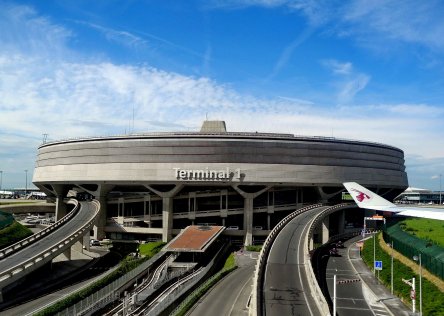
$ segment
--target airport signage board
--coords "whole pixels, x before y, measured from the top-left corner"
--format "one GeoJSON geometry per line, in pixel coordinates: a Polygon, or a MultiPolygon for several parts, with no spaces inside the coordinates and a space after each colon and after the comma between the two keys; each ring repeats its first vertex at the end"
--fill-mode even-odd
{"type": "Polygon", "coordinates": [[[235,179],[241,179],[241,172],[239,168],[232,170],[228,167],[221,169],[211,169],[207,167],[203,169],[189,169],[173,168],[174,173],[174,177],[178,180],[187,181],[229,181],[235,179]]]}
{"type": "Polygon", "coordinates": [[[382,261],[376,261],[375,260],[374,265],[375,270],[382,270],[382,261]]]}

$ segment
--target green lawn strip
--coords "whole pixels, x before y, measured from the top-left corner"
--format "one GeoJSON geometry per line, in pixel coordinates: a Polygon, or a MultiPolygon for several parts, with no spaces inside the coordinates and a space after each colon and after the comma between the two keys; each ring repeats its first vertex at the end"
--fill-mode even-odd
{"type": "Polygon", "coordinates": [[[171,315],[177,316],[181,316],[185,315],[200,298],[220,280],[226,275],[231,272],[237,268],[235,261],[234,255],[232,252],[227,259],[222,269],[206,281],[201,285],[194,291],[181,303],[179,308],[171,315]]]}
{"type": "Polygon", "coordinates": [[[410,218],[403,220],[400,224],[401,228],[406,232],[417,237],[431,242],[444,248],[444,222],[440,220],[427,219],[423,218],[410,218]]]}
{"type": "Polygon", "coordinates": [[[246,250],[249,251],[256,252],[260,252],[262,248],[262,245],[254,245],[250,246],[246,246],[246,250]]]}
{"type": "Polygon", "coordinates": [[[139,251],[140,255],[142,255],[150,257],[150,258],[160,251],[162,248],[166,243],[164,242],[158,241],[160,242],[152,242],[139,245],[139,251]]]}
{"type": "MultiPolygon", "coordinates": [[[[402,299],[407,305],[411,306],[410,292],[411,288],[401,280],[403,279],[411,279],[415,276],[415,279],[417,298],[416,302],[417,310],[419,310],[419,271],[415,271],[403,264],[399,260],[394,259],[393,269],[394,271],[394,294],[402,299]]],[[[444,315],[444,295],[434,284],[423,278],[422,283],[423,315],[444,315]]],[[[391,275],[391,256],[381,248],[378,242],[376,242],[375,260],[383,262],[383,268],[379,273],[380,280],[386,287],[390,289],[391,275]]],[[[364,242],[364,247],[361,254],[364,261],[369,267],[371,269],[373,269],[373,237],[364,242]]]]}
{"type": "Polygon", "coordinates": [[[149,260],[154,255],[161,250],[162,246],[159,246],[158,243],[153,243],[157,245],[150,245],[151,243],[146,244],[140,246],[149,245],[145,248],[150,249],[150,254],[142,258],[138,258],[126,257],[120,264],[119,268],[103,278],[95,282],[91,285],[86,288],[76,292],[35,314],[32,316],[46,316],[53,315],[77,303],[83,299],[87,297],[96,292],[132,270],[145,261],[149,260]]]}
{"type": "Polygon", "coordinates": [[[19,241],[33,234],[31,230],[28,228],[15,221],[10,225],[1,230],[0,231],[0,249],[2,249],[19,241]]]}

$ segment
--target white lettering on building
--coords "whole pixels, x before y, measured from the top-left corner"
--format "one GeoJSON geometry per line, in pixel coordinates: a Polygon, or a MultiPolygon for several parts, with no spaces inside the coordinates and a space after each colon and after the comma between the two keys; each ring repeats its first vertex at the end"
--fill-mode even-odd
{"type": "Polygon", "coordinates": [[[173,168],[175,178],[181,180],[207,181],[228,180],[235,178],[240,180],[241,173],[239,168],[234,170],[234,173],[227,167],[224,169],[215,170],[207,167],[204,169],[189,169],[173,168]]]}

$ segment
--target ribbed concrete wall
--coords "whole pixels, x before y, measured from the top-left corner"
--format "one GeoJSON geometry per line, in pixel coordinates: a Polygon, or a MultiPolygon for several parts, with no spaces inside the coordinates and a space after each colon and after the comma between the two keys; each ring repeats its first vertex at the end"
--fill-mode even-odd
{"type": "Polygon", "coordinates": [[[404,188],[408,186],[402,150],[387,145],[331,139],[305,138],[274,134],[249,134],[245,133],[205,135],[199,133],[177,134],[151,135],[88,139],[44,144],[39,148],[33,182],[38,185],[48,183],[101,182],[105,181],[110,183],[141,182],[170,183],[178,181],[172,168],[191,169],[219,169],[228,168],[232,171],[239,168],[243,176],[240,180],[232,179],[229,181],[241,181],[247,184],[251,183],[329,185],[338,185],[346,181],[356,181],[363,184],[381,187],[404,188]]]}

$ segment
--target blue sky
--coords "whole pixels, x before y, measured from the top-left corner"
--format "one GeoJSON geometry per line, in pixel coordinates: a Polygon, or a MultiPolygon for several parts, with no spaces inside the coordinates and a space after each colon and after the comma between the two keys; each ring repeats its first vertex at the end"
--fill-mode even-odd
{"type": "Polygon", "coordinates": [[[3,187],[24,187],[26,169],[31,180],[38,146],[46,133],[49,140],[86,136],[109,135],[140,132],[198,130],[204,118],[226,120],[229,131],[281,132],[312,136],[325,136],[379,142],[404,149],[410,185],[438,190],[439,174],[444,172],[444,3],[440,1],[279,0],[125,1],[110,0],[34,1],[0,1],[0,168],[3,172],[3,187]]]}

